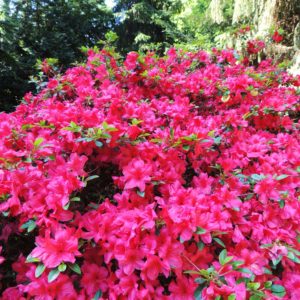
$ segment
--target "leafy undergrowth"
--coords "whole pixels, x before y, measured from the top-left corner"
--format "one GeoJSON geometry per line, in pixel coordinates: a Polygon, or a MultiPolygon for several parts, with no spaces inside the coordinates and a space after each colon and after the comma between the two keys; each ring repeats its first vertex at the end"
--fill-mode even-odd
{"type": "Polygon", "coordinates": [[[300,79],[292,77],[267,59],[255,67],[231,50],[191,53],[170,49],[165,57],[158,57],[153,53],[142,55],[131,52],[123,63],[112,51],[88,50],[87,64],[68,69],[65,74],[52,77],[38,95],[27,94],[22,104],[11,114],[0,113],[0,221],[2,250],[0,271],[2,299],[217,299],[300,299],[300,229],[299,174],[300,170],[299,111],[299,93],[300,79]]]}

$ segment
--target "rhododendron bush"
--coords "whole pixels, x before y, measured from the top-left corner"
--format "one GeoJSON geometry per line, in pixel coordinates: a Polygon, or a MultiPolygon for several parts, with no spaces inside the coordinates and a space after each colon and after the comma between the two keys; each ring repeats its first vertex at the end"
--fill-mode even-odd
{"type": "Polygon", "coordinates": [[[293,77],[267,59],[254,66],[231,50],[192,53],[171,49],[164,58],[151,53],[144,55],[131,52],[123,62],[110,50],[89,49],[86,64],[68,69],[65,74],[52,77],[37,95],[28,94],[12,114],[0,113],[0,189],[1,233],[0,271],[2,299],[232,299],[300,299],[300,293],[300,184],[299,95],[300,79],[293,77]]]}

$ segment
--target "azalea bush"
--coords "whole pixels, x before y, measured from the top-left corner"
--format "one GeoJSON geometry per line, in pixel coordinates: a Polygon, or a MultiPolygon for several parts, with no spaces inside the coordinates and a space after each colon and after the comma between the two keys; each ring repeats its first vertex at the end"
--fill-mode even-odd
{"type": "Polygon", "coordinates": [[[52,73],[51,65],[44,62],[44,72],[52,74],[37,95],[28,94],[12,114],[0,113],[0,244],[0,286],[3,299],[173,299],[177,300],[200,299],[300,299],[300,201],[299,183],[300,161],[299,118],[300,78],[294,78],[269,60],[264,60],[255,67],[233,50],[188,52],[170,49],[165,57],[158,57],[154,52],[143,55],[131,51],[123,62],[112,49],[107,47],[102,50],[89,49],[86,63],[69,69],[62,75],[52,73]]]}

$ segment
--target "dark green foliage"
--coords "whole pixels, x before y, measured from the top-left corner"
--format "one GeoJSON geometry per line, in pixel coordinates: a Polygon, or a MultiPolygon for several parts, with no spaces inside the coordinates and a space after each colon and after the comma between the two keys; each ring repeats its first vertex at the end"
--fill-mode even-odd
{"type": "Polygon", "coordinates": [[[81,59],[82,55],[79,49],[82,45],[92,46],[100,39],[104,37],[105,32],[113,26],[113,17],[112,12],[108,10],[103,1],[89,0],[29,0],[25,1],[15,0],[5,0],[3,3],[2,13],[0,16],[0,110],[7,109],[11,109],[24,94],[25,92],[33,89],[28,80],[31,75],[35,74],[35,65],[38,58],[43,59],[49,57],[54,57],[58,59],[59,63],[63,68],[68,66],[72,63],[81,59]]]}
{"type": "Polygon", "coordinates": [[[134,50],[141,50],[154,49],[162,51],[167,47],[173,44],[177,41],[185,40],[185,36],[178,30],[176,24],[172,19],[173,15],[179,12],[182,6],[181,1],[179,0],[167,0],[163,1],[159,0],[119,0],[114,8],[114,11],[116,15],[116,31],[119,36],[119,49],[124,53],[134,50]]]}

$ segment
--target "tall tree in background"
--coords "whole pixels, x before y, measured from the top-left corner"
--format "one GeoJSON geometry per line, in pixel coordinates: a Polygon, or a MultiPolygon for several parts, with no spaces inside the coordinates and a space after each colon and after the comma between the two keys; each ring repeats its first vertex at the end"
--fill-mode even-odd
{"type": "Polygon", "coordinates": [[[58,59],[61,66],[66,67],[81,58],[80,46],[85,45],[91,46],[96,44],[97,41],[103,38],[105,33],[113,27],[113,17],[112,13],[105,5],[103,0],[4,0],[0,17],[0,110],[7,109],[18,102],[15,101],[21,98],[25,92],[33,88],[28,82],[29,76],[35,73],[34,67],[37,59],[42,58],[53,57],[58,59]]]}
{"type": "Polygon", "coordinates": [[[162,50],[178,41],[184,40],[184,35],[178,30],[176,25],[172,19],[173,15],[179,12],[182,6],[182,1],[178,0],[118,0],[114,9],[116,17],[116,31],[119,36],[119,47],[122,52],[125,52],[133,50],[155,48],[158,50],[162,50]]]}

